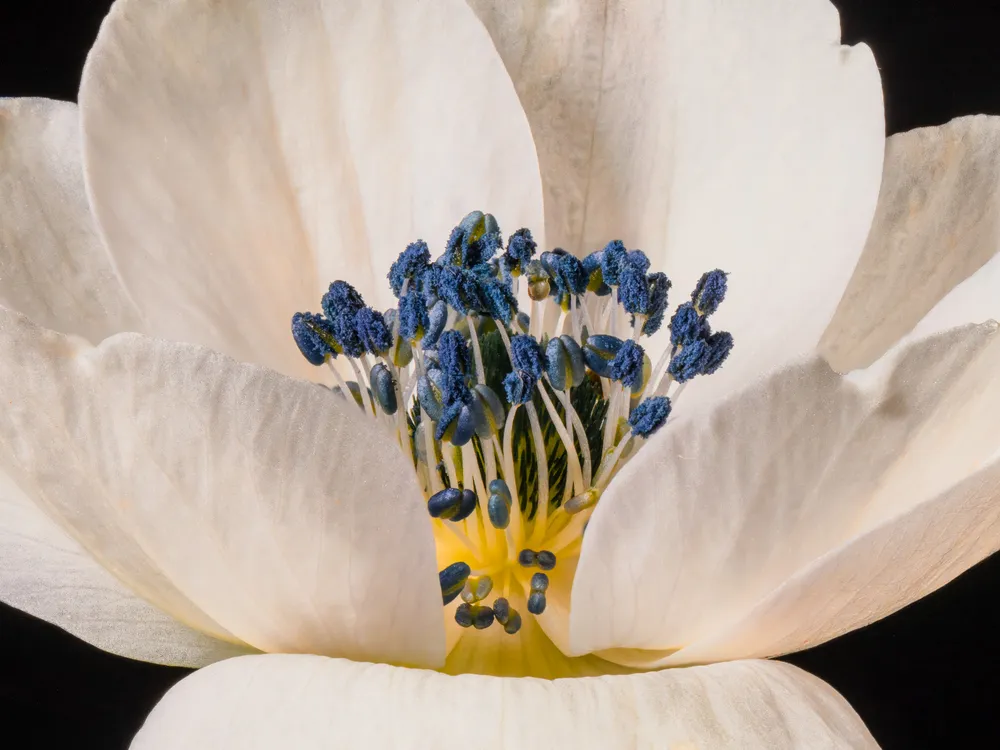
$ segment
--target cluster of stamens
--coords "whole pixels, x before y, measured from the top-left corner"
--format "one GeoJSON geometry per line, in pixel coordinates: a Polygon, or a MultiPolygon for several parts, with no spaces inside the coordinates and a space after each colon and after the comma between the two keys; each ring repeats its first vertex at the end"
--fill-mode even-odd
{"type": "Polygon", "coordinates": [[[581,260],[559,249],[539,254],[528,229],[517,230],[505,242],[493,216],[473,211],[452,231],[443,254],[433,262],[423,240],[408,245],[387,274],[397,305],[385,313],[372,309],[349,283],[336,280],[322,299],[322,314],[295,313],[291,333],[309,363],[329,366],[337,383],[333,389],[394,432],[402,450],[411,458],[436,530],[463,554],[438,573],[445,606],[461,597],[453,616],[460,627],[484,629],[498,622],[509,635],[520,631],[523,616],[509,603],[512,594],[525,599],[527,612],[536,617],[545,611],[550,572],[560,556],[578,554],[586,524],[607,485],[641,443],[665,423],[689,379],[717,371],[733,347],[732,335],[711,330],[708,320],[726,294],[727,275],[718,269],[704,274],[689,299],[678,307],[669,322],[670,344],[654,367],[640,342],[663,326],[671,281],[661,272],[650,273],[646,254],[614,241],[581,260]],[[525,283],[531,314],[518,310],[520,284],[525,283]],[[552,331],[544,331],[545,314],[554,307],[559,316],[552,331]],[[354,376],[349,380],[333,362],[344,359],[354,376]]]}

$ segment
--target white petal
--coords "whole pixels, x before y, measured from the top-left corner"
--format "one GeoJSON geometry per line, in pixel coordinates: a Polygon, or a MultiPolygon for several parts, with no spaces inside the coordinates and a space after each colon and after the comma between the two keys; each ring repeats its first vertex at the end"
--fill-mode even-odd
{"type": "Polygon", "coordinates": [[[57,625],[94,646],[128,658],[187,667],[199,667],[253,650],[212,638],[179,623],[127,589],[32,503],[9,478],[0,476],[0,600],[23,611],[57,625]]]}
{"type": "Polygon", "coordinates": [[[40,329],[8,312],[0,324],[0,379],[5,407],[0,434],[16,467],[36,486],[31,496],[68,526],[85,547],[131,587],[169,613],[189,622],[173,601],[161,601],[162,582],[235,637],[264,651],[299,651],[436,666],[444,662],[444,641],[432,535],[414,473],[391,435],[324,387],[285,377],[193,345],[172,344],[130,334],[116,336],[95,347],[40,329]]]}
{"type": "Polygon", "coordinates": [[[118,0],[105,22],[85,68],[80,94],[88,184],[98,221],[127,284],[158,335],[207,344],[244,360],[260,362],[293,375],[308,371],[287,330],[293,311],[318,308],[321,290],[335,278],[349,279],[377,307],[391,299],[385,278],[391,262],[408,243],[422,236],[436,250],[443,247],[451,228],[471,209],[492,210],[505,230],[540,225],[542,212],[540,179],[530,130],[511,83],[485,31],[462,0],[342,2],[327,0],[225,0],[209,3],[118,0]]]}
{"type": "Polygon", "coordinates": [[[884,617],[933,592],[1000,548],[1000,461],[948,490],[860,534],[831,551],[763,597],[742,619],[676,653],[661,663],[676,664],[785,653],[811,647],[884,617]]]}
{"type": "Polygon", "coordinates": [[[81,159],[78,108],[72,103],[41,99],[0,99],[0,233],[0,305],[17,309],[46,327],[99,340],[116,332],[142,329],[136,309],[126,294],[98,234],[85,194],[81,159]]]}
{"type": "MultiPolygon", "coordinates": [[[[877,210],[863,255],[821,343],[821,350],[835,368],[842,371],[869,366],[955,287],[995,256],[1000,246],[1000,117],[975,116],[956,119],[944,126],[922,128],[892,136],[887,141],[882,185],[877,210]]],[[[1000,282],[995,271],[989,283],[980,284],[978,292],[967,286],[951,302],[950,326],[1000,317],[1000,282]]]]}
{"type": "Polygon", "coordinates": [[[901,513],[963,479],[990,459],[1000,444],[1000,383],[994,376],[1000,364],[1000,334],[995,323],[953,330],[910,346],[895,362],[864,382],[838,377],[817,357],[784,370],[707,413],[686,414],[654,436],[612,482],[589,523],[572,595],[571,654],[612,648],[670,650],[684,647],[740,619],[758,600],[802,568],[886,516],[901,513]]]}
{"type": "Polygon", "coordinates": [[[596,749],[651,747],[684,750],[725,747],[787,749],[878,748],[872,737],[844,699],[822,681],[790,665],[777,662],[748,661],[630,676],[554,680],[490,678],[470,675],[454,677],[431,672],[305,656],[273,655],[233,659],[201,670],[178,683],[156,707],[133,742],[133,750],[295,748],[299,750],[353,748],[463,750],[471,744],[484,750],[538,747],[596,749]]]}
{"type": "Polygon", "coordinates": [[[718,267],[730,273],[730,294],[714,322],[735,334],[736,348],[728,365],[685,396],[693,403],[730,393],[750,379],[812,349],[832,316],[864,245],[876,203],[885,140],[879,72],[867,46],[841,47],[837,10],[825,0],[761,0],[757,2],[706,2],[702,0],[588,0],[580,4],[470,0],[490,29],[516,85],[535,135],[545,188],[547,240],[578,253],[591,252],[616,237],[649,253],[654,265],[673,279],[675,300],[687,295],[702,272],[718,267]]]}

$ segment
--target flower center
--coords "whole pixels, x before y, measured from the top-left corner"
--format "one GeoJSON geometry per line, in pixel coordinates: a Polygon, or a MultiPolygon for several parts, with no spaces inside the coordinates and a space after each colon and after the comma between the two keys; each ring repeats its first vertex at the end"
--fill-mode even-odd
{"type": "Polygon", "coordinates": [[[654,366],[640,341],[658,332],[665,318],[670,280],[661,272],[650,273],[647,256],[616,241],[581,260],[558,249],[536,256],[537,246],[527,228],[511,234],[505,245],[494,217],[473,211],[452,231],[442,255],[433,261],[423,240],[408,245],[387,274],[398,305],[384,313],[369,308],[351,284],[336,280],[322,299],[322,314],[295,313],[291,331],[303,355],[314,365],[328,365],[336,381],[333,392],[352,399],[365,414],[384,423],[411,460],[426,500],[437,546],[443,603],[458,626],[472,632],[496,627],[517,638],[527,618],[544,618],[550,596],[571,585],[573,575],[559,575],[561,567],[574,571],[586,525],[608,483],[650,435],[664,425],[688,380],[719,369],[734,343],[731,334],[711,331],[708,320],[726,294],[727,275],[718,269],[704,274],[689,299],[677,308],[669,323],[670,344],[654,366]],[[347,380],[333,360],[345,360],[353,379],[347,380]],[[524,294],[529,313],[518,309],[519,292],[524,294]]]}

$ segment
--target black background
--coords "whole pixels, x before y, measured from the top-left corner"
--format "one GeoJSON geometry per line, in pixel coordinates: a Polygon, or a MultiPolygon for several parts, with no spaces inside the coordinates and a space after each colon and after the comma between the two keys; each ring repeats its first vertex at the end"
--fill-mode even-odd
{"type": "MultiPolygon", "coordinates": [[[[995,556],[931,596],[874,625],[787,660],[823,678],[850,700],[883,748],[1000,747],[997,699],[1000,693],[1000,606],[996,605],[1000,581],[1000,556],[995,556]]],[[[0,745],[33,748],[124,748],[158,698],[188,671],[130,661],[101,652],[51,626],[0,604],[0,745]]],[[[873,48],[884,82],[888,133],[945,122],[954,117],[974,113],[1000,114],[1000,3],[933,0],[887,3],[876,0],[839,0],[845,43],[866,42],[873,48]]],[[[0,0],[0,95],[37,96],[74,100],[84,58],[111,0],[80,0],[62,5],[42,0],[20,3],[0,0]]]]}

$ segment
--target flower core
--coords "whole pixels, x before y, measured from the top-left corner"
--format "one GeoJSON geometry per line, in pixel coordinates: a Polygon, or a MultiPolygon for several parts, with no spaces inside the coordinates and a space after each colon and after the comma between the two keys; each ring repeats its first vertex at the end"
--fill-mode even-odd
{"type": "Polygon", "coordinates": [[[443,254],[432,262],[426,242],[412,242],[392,265],[387,278],[399,304],[384,313],[367,306],[359,293],[346,281],[335,281],[322,299],[322,314],[295,313],[291,331],[303,355],[312,365],[328,365],[336,381],[333,391],[354,401],[365,414],[383,423],[410,459],[425,497],[436,540],[442,598],[452,623],[471,632],[493,628],[517,638],[528,618],[543,618],[554,592],[567,600],[587,523],[609,482],[646,439],[666,422],[688,380],[717,371],[734,346],[731,334],[711,331],[708,319],[726,296],[727,275],[718,269],[704,274],[689,299],[679,306],[669,322],[670,344],[654,366],[640,341],[663,326],[671,283],[662,272],[650,272],[646,255],[616,240],[581,260],[559,249],[539,254],[529,229],[519,229],[504,241],[493,215],[471,212],[451,233],[443,254]],[[336,367],[336,359],[347,362],[348,371],[336,367]]]}

